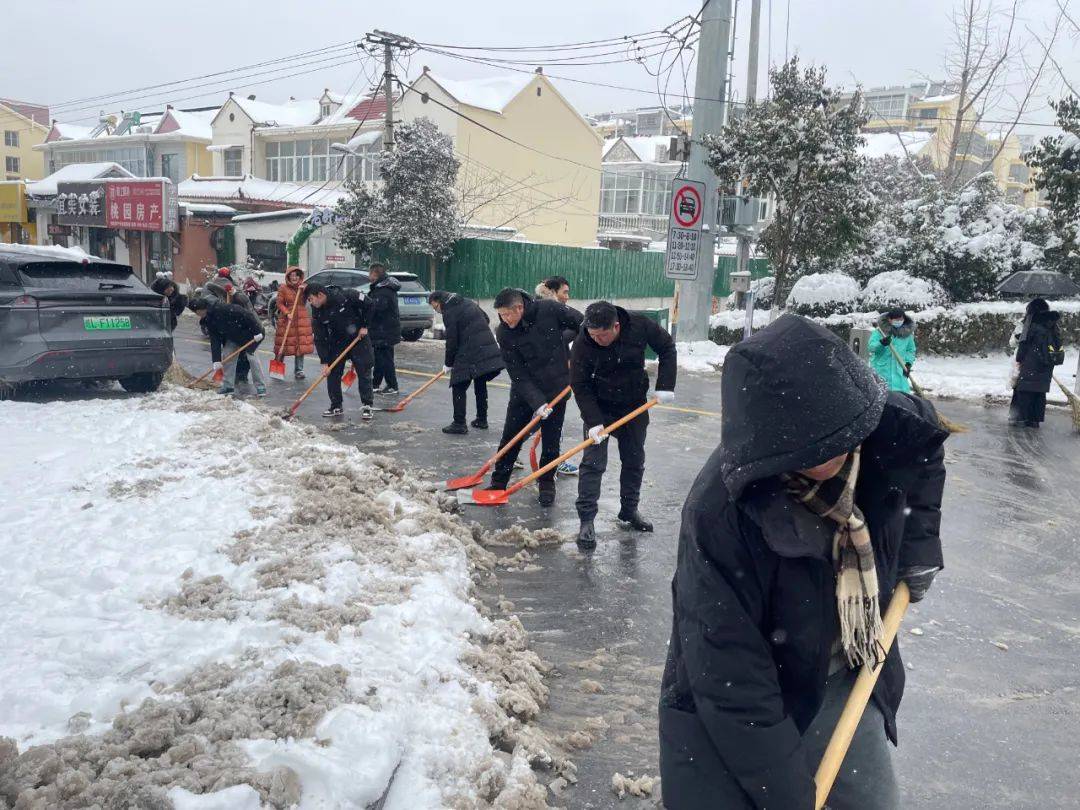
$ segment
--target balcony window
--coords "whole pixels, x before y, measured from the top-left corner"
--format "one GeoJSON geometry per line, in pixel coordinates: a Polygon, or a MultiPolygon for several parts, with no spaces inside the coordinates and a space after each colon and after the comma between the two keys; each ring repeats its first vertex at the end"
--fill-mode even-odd
{"type": "Polygon", "coordinates": [[[224,175],[234,177],[242,175],[242,168],[243,148],[231,148],[223,151],[224,168],[224,175]]]}

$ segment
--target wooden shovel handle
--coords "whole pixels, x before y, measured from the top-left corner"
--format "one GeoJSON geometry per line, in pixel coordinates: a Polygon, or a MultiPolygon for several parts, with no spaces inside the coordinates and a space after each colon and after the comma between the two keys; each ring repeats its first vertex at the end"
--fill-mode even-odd
{"type": "Polygon", "coordinates": [[[280,361],[284,355],[288,337],[293,323],[296,310],[306,285],[300,284],[297,289],[296,297],[289,313],[285,331],[281,343],[281,354],[275,354],[276,359],[280,361]]]}
{"type": "MultiPolygon", "coordinates": [[[[504,445],[485,463],[484,467],[489,468],[526,437],[531,430],[541,421],[541,417],[536,415],[511,439],[504,445]]],[[[553,399],[547,403],[547,407],[553,409],[571,392],[571,387],[567,386],[553,399]]]]}
{"type": "MultiPolygon", "coordinates": [[[[587,438],[573,448],[514,484],[506,490],[507,495],[513,494],[529,484],[560,464],[595,443],[592,438],[587,438]]],[[[609,435],[616,430],[657,404],[659,400],[653,399],[640,406],[603,429],[602,435],[609,435]]]]}
{"type": "MultiPolygon", "coordinates": [[[[221,362],[223,365],[231,360],[256,342],[254,337],[245,344],[225,357],[221,362]]],[[[214,372],[213,365],[209,370],[188,384],[187,387],[192,388],[214,372]]]]}
{"type": "MultiPolygon", "coordinates": [[[[868,703],[884,662],[873,669],[864,665],[859,673],[829,742],[815,776],[816,790],[815,810],[821,810],[824,806],[865,709],[868,703]]],[[[895,588],[888,608],[883,618],[884,633],[881,642],[887,653],[891,648],[910,602],[910,592],[906,582],[900,581],[895,588]]]]}
{"type": "Polygon", "coordinates": [[[401,400],[397,405],[397,407],[403,407],[430,387],[441,378],[445,375],[445,371],[441,370],[433,376],[418,389],[401,400]]]}
{"type": "Polygon", "coordinates": [[[345,358],[356,344],[366,336],[362,333],[358,335],[316,379],[308,388],[293,404],[289,410],[289,414],[294,414],[299,407],[321,382],[328,377],[330,372],[345,358]]]}

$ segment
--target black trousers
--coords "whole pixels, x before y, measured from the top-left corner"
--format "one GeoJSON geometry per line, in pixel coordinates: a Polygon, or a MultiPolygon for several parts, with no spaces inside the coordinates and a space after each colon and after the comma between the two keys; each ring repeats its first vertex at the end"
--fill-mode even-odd
{"type": "MultiPolygon", "coordinates": [[[[550,416],[539,423],[542,446],[540,461],[541,467],[558,457],[560,453],[561,434],[564,422],[567,401],[563,399],[553,410],[550,416]]],[[[511,389],[500,447],[505,446],[533,417],[535,412],[526,401],[511,389]]],[[[492,474],[492,488],[504,489],[512,474],[514,464],[522,447],[528,440],[527,437],[511,449],[498,461],[492,474]]],[[[554,469],[540,478],[541,482],[553,481],[556,472],[554,469]]]]}
{"type": "Polygon", "coordinates": [[[386,387],[398,389],[398,381],[396,376],[395,359],[395,346],[391,345],[378,345],[374,347],[374,360],[372,386],[377,389],[385,379],[386,387]]]}
{"type": "MultiPolygon", "coordinates": [[[[645,443],[649,415],[646,411],[611,434],[607,440],[599,444],[590,445],[584,452],[579,469],[578,493],[576,508],[580,521],[593,520],[597,514],[603,476],[607,466],[608,448],[612,441],[617,441],[621,465],[620,476],[620,491],[621,511],[630,511],[638,507],[645,465],[645,443]]],[[[642,403],[614,406],[604,410],[604,425],[610,424],[628,413],[642,403]]],[[[587,438],[586,425],[583,429],[583,438],[587,438]]]]}
{"type": "Polygon", "coordinates": [[[1039,392],[1021,391],[1014,388],[1010,409],[1009,421],[1038,424],[1045,420],[1046,394],[1039,392]]]}
{"type": "Polygon", "coordinates": [[[374,401],[372,385],[372,355],[370,345],[366,346],[362,343],[353,347],[349,355],[330,371],[327,378],[327,386],[331,408],[342,408],[343,402],[341,379],[345,372],[347,363],[351,361],[355,367],[359,392],[364,405],[373,405],[374,401]]]}
{"type": "Polygon", "coordinates": [[[467,417],[467,394],[470,383],[473,384],[476,404],[476,418],[487,421],[488,403],[487,382],[499,374],[495,371],[451,386],[453,409],[453,422],[461,424],[465,424],[467,417]]]}
{"type": "Polygon", "coordinates": [[[236,377],[237,381],[246,382],[248,379],[250,372],[250,364],[248,356],[246,352],[241,352],[237,359],[237,364],[236,377]]]}

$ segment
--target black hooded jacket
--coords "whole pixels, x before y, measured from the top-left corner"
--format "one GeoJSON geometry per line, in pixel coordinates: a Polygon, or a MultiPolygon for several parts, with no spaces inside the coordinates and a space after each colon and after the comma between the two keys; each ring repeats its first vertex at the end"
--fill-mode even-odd
{"type": "MultiPolygon", "coordinates": [[[[839,636],[831,526],[791,500],[778,478],[780,473],[815,466],[862,445],[862,461],[855,500],[866,516],[875,551],[883,612],[890,601],[899,568],[943,565],[939,535],[941,499],[945,475],[942,444],[946,437],[929,402],[885,389],[880,380],[837,337],[810,321],[789,315],[734,347],[725,360],[722,384],[722,441],[697,478],[684,505],[673,591],[673,627],[660,698],[661,773],[665,804],[671,810],[740,807],[810,810],[814,805],[814,772],[817,765],[805,756],[801,737],[822,705],[832,646],[839,636]]],[[[873,693],[883,713],[887,735],[896,742],[895,715],[904,689],[904,669],[894,644],[873,693]]]]}
{"type": "Polygon", "coordinates": [[[457,385],[468,382],[478,377],[498,372],[505,367],[499,347],[490,328],[488,317],[478,304],[457,294],[451,294],[441,307],[446,339],[444,365],[452,368],[450,384],[457,385]]]}
{"type": "MultiPolygon", "coordinates": [[[[354,340],[361,329],[369,327],[370,303],[355,290],[329,285],[326,289],[326,303],[321,307],[311,307],[313,334],[316,350],[322,364],[330,364],[354,340]]],[[[373,358],[370,335],[360,340],[351,355],[355,357],[366,352],[370,363],[373,358]]]]}
{"type": "Polygon", "coordinates": [[[158,277],[152,282],[151,287],[152,291],[166,297],[168,301],[170,312],[170,329],[175,330],[179,317],[183,312],[187,305],[187,297],[180,292],[175,283],[170,278],[158,277]],[[173,290],[173,294],[169,296],[165,296],[165,290],[171,286],[173,290]]]}
{"type": "Polygon", "coordinates": [[[512,391],[524,399],[534,411],[555,397],[570,381],[566,332],[572,330],[576,333],[580,328],[583,318],[581,313],[554,300],[535,300],[522,292],[525,303],[523,315],[517,326],[511,328],[501,321],[495,333],[512,383],[512,391]]]}
{"type": "MultiPolygon", "coordinates": [[[[226,342],[241,346],[263,332],[263,325],[254,314],[239,304],[225,303],[211,297],[207,297],[208,308],[200,323],[206,330],[211,342],[211,353],[213,362],[220,362],[222,358],[222,347],[226,342]]],[[[254,344],[245,350],[245,354],[254,354],[259,344],[254,344]]]]}
{"type": "Polygon", "coordinates": [[[374,346],[384,347],[398,344],[401,340],[401,331],[398,292],[401,288],[400,282],[389,275],[385,275],[377,282],[371,283],[368,298],[371,305],[369,335],[374,346]]]}
{"type": "Polygon", "coordinates": [[[1031,313],[1026,319],[1018,347],[1016,357],[1020,367],[1016,387],[1019,391],[1047,393],[1051,387],[1054,365],[1049,352],[1062,348],[1058,324],[1060,314],[1052,310],[1031,313]]]}
{"type": "Polygon", "coordinates": [[[574,342],[571,354],[571,385],[584,423],[589,427],[604,424],[605,414],[625,413],[646,402],[650,380],[645,368],[645,350],[650,347],[660,359],[655,390],[674,391],[677,372],[677,354],[674,340],[659,324],[643,315],[616,307],[621,330],[618,338],[608,347],[599,346],[583,328],[574,342]]]}

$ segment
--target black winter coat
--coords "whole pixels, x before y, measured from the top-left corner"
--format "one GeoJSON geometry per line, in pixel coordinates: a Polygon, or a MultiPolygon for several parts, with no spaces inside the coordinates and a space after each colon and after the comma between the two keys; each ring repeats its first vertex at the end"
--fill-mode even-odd
{"type": "MultiPolygon", "coordinates": [[[[855,497],[867,520],[875,551],[882,610],[888,606],[900,567],[943,565],[939,535],[941,499],[945,475],[941,431],[932,405],[910,395],[887,391],[870,370],[837,338],[795,316],[787,316],[731,350],[724,367],[722,443],[699,474],[684,505],[673,593],[673,627],[659,705],[661,769],[665,806],[672,810],[756,807],[772,810],[810,810],[814,805],[814,772],[818,763],[806,760],[801,737],[822,705],[832,646],[840,634],[831,551],[833,527],[791,500],[777,475],[816,465],[862,444],[862,462],[855,497]]],[[[896,742],[895,715],[903,693],[904,671],[897,645],[892,646],[872,696],[884,715],[886,734],[896,742]]]]}
{"type": "Polygon", "coordinates": [[[674,391],[677,372],[677,356],[675,343],[670,335],[658,324],[645,316],[616,306],[621,329],[618,339],[608,347],[600,347],[583,328],[574,342],[571,354],[571,381],[574,396],[584,422],[588,426],[604,424],[604,413],[625,413],[646,402],[649,380],[645,367],[645,350],[649,347],[658,355],[659,361],[655,390],[674,391]]]}
{"type": "Polygon", "coordinates": [[[493,372],[497,373],[505,367],[499,347],[489,326],[488,315],[473,301],[453,293],[443,305],[442,314],[446,337],[445,358],[444,365],[452,368],[450,384],[457,385],[493,372]]]}
{"type": "Polygon", "coordinates": [[[151,285],[151,290],[167,298],[170,311],[170,330],[175,330],[180,316],[187,306],[187,297],[180,293],[174,282],[169,279],[163,278],[157,278],[151,285]],[[173,290],[173,294],[169,296],[165,296],[165,290],[171,286],[173,290]]]}
{"type": "MultiPolygon", "coordinates": [[[[252,312],[237,304],[228,304],[211,298],[206,313],[199,324],[205,328],[211,342],[211,353],[213,362],[220,362],[222,358],[222,347],[226,342],[241,346],[263,332],[263,325],[252,312]]],[[[254,344],[245,350],[245,354],[254,354],[259,344],[254,344]]]]}
{"type": "Polygon", "coordinates": [[[1035,314],[1025,326],[1017,350],[1016,359],[1020,365],[1016,387],[1019,391],[1047,393],[1051,387],[1054,365],[1050,357],[1051,346],[1055,351],[1061,348],[1061,340],[1058,325],[1059,313],[1054,310],[1035,314]]]}
{"type": "MultiPolygon", "coordinates": [[[[322,307],[311,307],[312,328],[316,351],[322,364],[328,364],[334,361],[356,337],[360,330],[369,326],[371,304],[354,289],[347,289],[329,285],[326,289],[327,301],[322,307]]],[[[355,358],[367,356],[369,364],[374,361],[370,334],[358,342],[350,356],[355,358]]]]}
{"type": "Polygon", "coordinates": [[[380,281],[371,284],[368,299],[371,305],[369,336],[374,346],[382,347],[395,345],[401,342],[401,330],[398,294],[402,284],[396,279],[386,274],[380,281]]]}
{"type": "Polygon", "coordinates": [[[572,330],[576,333],[580,328],[583,318],[581,313],[556,301],[550,300],[535,300],[523,293],[526,300],[522,319],[513,329],[500,321],[495,333],[511,380],[512,392],[523,398],[534,411],[552,399],[570,383],[568,349],[565,333],[572,330]]]}

